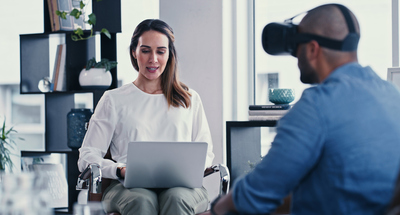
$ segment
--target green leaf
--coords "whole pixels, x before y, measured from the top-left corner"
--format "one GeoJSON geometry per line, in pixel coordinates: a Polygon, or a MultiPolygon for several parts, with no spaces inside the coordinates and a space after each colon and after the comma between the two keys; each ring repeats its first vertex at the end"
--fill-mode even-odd
{"type": "Polygon", "coordinates": [[[67,12],[63,11],[63,12],[57,10],[56,13],[56,15],[60,16],[62,19],[66,19],[67,12]]]}
{"type": "Polygon", "coordinates": [[[81,36],[84,34],[83,30],[80,28],[77,29],[73,31],[76,35],[81,36]]]}
{"type": "Polygon", "coordinates": [[[11,128],[7,130],[5,124],[6,126],[6,120],[4,117],[3,126],[1,129],[0,149],[0,171],[5,169],[7,165],[9,167],[10,167],[11,172],[14,165],[13,165],[10,154],[11,155],[15,155],[16,154],[11,153],[10,149],[14,149],[14,147],[16,144],[15,142],[10,136],[11,133],[17,133],[17,132],[12,126],[11,128]]]}
{"type": "Polygon", "coordinates": [[[96,15],[92,13],[87,17],[89,18],[88,23],[91,25],[95,25],[96,23],[96,15]]]}
{"type": "Polygon", "coordinates": [[[101,31],[101,33],[105,34],[109,39],[111,39],[111,35],[107,29],[103,28],[101,31]]]}
{"type": "Polygon", "coordinates": [[[82,2],[84,1],[80,1],[80,9],[83,9],[85,6],[86,5],[82,2]]]}
{"type": "Polygon", "coordinates": [[[70,16],[72,16],[76,18],[76,19],[80,19],[79,18],[81,15],[83,13],[79,10],[75,8],[70,12],[70,16]]]}
{"type": "Polygon", "coordinates": [[[96,59],[93,57],[92,59],[88,60],[86,66],[86,70],[88,70],[96,65],[96,59]]]}
{"type": "Polygon", "coordinates": [[[111,61],[105,58],[101,59],[101,61],[97,62],[96,62],[95,58],[89,59],[86,65],[86,70],[89,70],[91,68],[103,68],[107,69],[104,71],[108,71],[116,67],[117,66],[117,62],[115,61],[111,61]]]}

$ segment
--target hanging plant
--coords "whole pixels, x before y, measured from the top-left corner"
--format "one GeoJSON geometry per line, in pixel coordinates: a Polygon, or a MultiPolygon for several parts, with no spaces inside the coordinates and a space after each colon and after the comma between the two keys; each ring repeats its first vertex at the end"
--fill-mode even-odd
{"type": "MultiPolygon", "coordinates": [[[[88,15],[88,20],[84,20],[84,22],[89,24],[91,27],[90,31],[90,35],[88,37],[84,37],[84,32],[81,28],[77,28],[71,36],[72,40],[74,41],[85,40],[90,38],[94,36],[93,33],[93,27],[96,23],[96,16],[94,13],[90,13],[92,14],[88,15]]],[[[67,20],[66,16],[68,15],[78,20],[83,13],[84,7],[87,5],[82,1],[80,1],[80,5],[79,9],[75,8],[71,11],[61,11],[57,10],[55,15],[57,15],[63,19],[67,20]]],[[[105,35],[110,39],[111,39],[111,35],[107,29],[104,28],[100,31],[105,35]]],[[[100,1],[102,0],[96,0],[98,1],[96,2],[100,1]]]]}

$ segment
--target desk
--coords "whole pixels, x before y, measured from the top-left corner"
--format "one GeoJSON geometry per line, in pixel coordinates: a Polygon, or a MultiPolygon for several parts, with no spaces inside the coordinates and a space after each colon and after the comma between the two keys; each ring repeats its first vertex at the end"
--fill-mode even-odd
{"type": "Polygon", "coordinates": [[[275,127],[277,122],[278,121],[226,121],[226,135],[227,163],[227,167],[229,168],[231,177],[231,185],[233,185],[234,180],[243,175],[251,170],[249,162],[254,163],[258,163],[261,158],[261,127],[275,127]]]}

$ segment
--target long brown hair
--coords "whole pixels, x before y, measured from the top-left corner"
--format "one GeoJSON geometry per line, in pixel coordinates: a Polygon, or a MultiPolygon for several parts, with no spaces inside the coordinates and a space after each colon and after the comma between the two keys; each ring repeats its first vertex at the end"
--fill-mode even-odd
{"type": "Polygon", "coordinates": [[[189,89],[186,85],[179,81],[178,74],[177,61],[177,57],[176,50],[174,44],[175,39],[172,28],[167,24],[163,21],[158,19],[148,19],[141,22],[136,28],[131,39],[130,50],[130,56],[133,67],[138,71],[139,71],[137,60],[134,58],[132,53],[136,50],[140,36],[145,32],[152,30],[157,31],[167,36],[169,43],[168,47],[169,49],[169,56],[166,67],[164,71],[161,76],[161,86],[163,93],[167,100],[169,106],[179,107],[180,106],[187,108],[189,108],[191,104],[189,89]]]}

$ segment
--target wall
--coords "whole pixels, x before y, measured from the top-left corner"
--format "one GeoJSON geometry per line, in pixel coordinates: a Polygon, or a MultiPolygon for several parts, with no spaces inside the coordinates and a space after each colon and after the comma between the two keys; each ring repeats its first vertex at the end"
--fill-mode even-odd
{"type": "MultiPolygon", "coordinates": [[[[214,152],[216,156],[214,160],[215,164],[223,162],[223,154],[224,134],[223,127],[224,123],[223,118],[223,84],[222,31],[223,27],[222,18],[222,1],[208,0],[197,1],[177,0],[160,0],[160,18],[169,24],[174,30],[176,41],[175,43],[180,65],[180,80],[195,90],[200,94],[211,130],[214,147],[214,152]]],[[[205,185],[209,192],[211,199],[215,197],[218,190],[216,186],[218,182],[214,175],[209,179],[205,179],[205,185]]]]}

